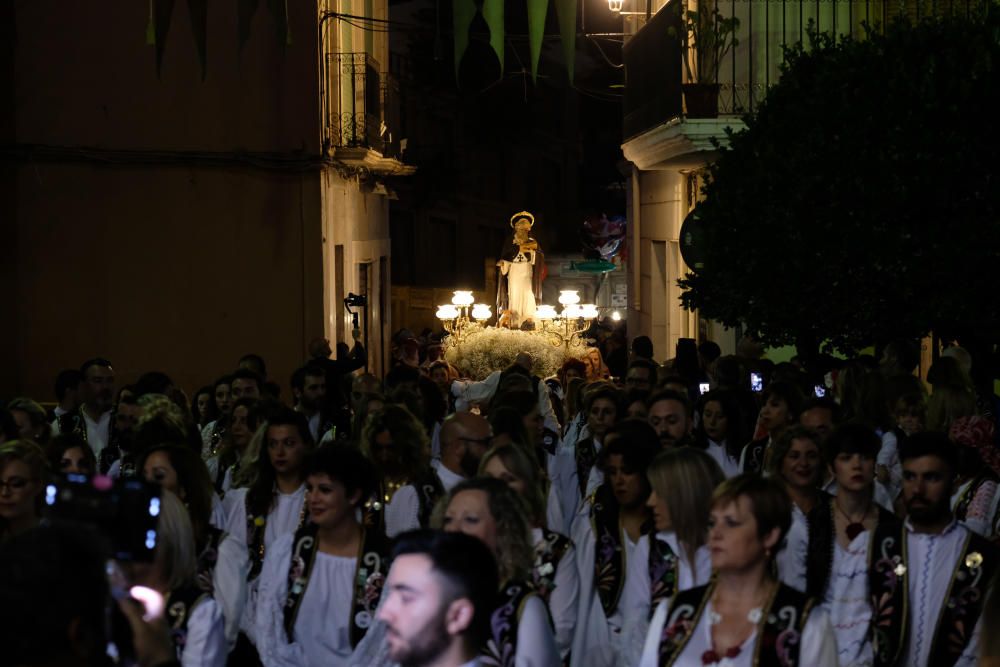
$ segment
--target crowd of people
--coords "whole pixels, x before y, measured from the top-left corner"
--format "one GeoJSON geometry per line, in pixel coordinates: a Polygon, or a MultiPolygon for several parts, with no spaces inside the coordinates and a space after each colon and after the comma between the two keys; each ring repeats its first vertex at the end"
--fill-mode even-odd
{"type": "Polygon", "coordinates": [[[723,356],[715,343],[682,340],[668,363],[656,362],[649,339],[608,336],[598,363],[569,358],[555,377],[537,377],[527,353],[483,380],[463,379],[435,344],[405,340],[395,365],[381,379],[366,373],[363,347],[332,352],[327,341],[313,341],[309,357],[282,388],[259,355],[245,355],[234,370],[188,396],[163,371],[145,373],[132,384],[120,385],[111,361],[98,357],[57,375],[52,411],[28,397],[12,398],[0,410],[0,665],[142,665],[307,667],[334,666],[660,667],[665,665],[898,666],[1000,664],[1000,600],[993,594],[1000,562],[1000,463],[993,395],[970,379],[971,355],[955,346],[936,359],[924,382],[915,373],[918,359],[903,341],[887,346],[879,360],[865,357],[805,370],[793,362],[774,365],[752,353],[723,356]],[[51,515],[48,508],[69,480],[107,490],[110,480],[142,479],[160,489],[154,559],[114,561],[93,526],[51,515]],[[161,614],[105,577],[109,562],[118,563],[128,585],[163,601],[161,614]],[[124,640],[109,611],[120,610],[132,635],[124,640]]]}

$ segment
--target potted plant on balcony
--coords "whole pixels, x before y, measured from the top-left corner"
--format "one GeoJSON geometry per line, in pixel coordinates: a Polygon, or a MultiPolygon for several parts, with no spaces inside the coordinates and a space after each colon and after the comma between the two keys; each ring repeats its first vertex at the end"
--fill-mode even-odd
{"type": "Polygon", "coordinates": [[[723,57],[738,44],[737,32],[741,23],[735,16],[726,17],[719,11],[717,0],[700,0],[696,9],[685,10],[682,3],[678,3],[678,9],[683,12],[683,34],[676,36],[676,29],[671,29],[671,36],[678,37],[683,48],[684,61],[688,82],[682,85],[688,118],[713,118],[718,116],[718,100],[720,87],[718,79],[723,57]]]}

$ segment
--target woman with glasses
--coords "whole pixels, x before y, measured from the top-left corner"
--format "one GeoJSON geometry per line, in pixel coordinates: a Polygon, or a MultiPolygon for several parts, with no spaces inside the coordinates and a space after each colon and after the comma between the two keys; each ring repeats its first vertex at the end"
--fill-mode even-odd
{"type": "Polygon", "coordinates": [[[40,520],[45,484],[48,474],[46,457],[42,449],[30,440],[14,440],[0,445],[0,542],[33,528],[40,520]]]}

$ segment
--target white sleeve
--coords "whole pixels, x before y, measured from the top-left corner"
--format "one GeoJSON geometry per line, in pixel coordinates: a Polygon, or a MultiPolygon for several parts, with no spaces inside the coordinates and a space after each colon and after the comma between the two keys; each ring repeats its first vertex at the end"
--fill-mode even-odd
{"type": "Polygon", "coordinates": [[[205,461],[205,465],[208,471],[211,480],[214,486],[217,477],[219,464],[219,460],[218,456],[213,456],[205,461]]]}
{"type": "Polygon", "coordinates": [[[560,659],[553,635],[552,629],[544,603],[537,595],[532,595],[525,602],[518,623],[516,652],[515,657],[515,667],[551,667],[559,665],[560,659]]]}
{"type": "Polygon", "coordinates": [[[385,524],[387,537],[391,539],[404,532],[422,527],[419,522],[419,498],[416,490],[413,486],[408,484],[397,490],[392,499],[385,507],[385,524]]]}
{"type": "Polygon", "coordinates": [[[287,594],[287,580],[294,534],[289,533],[278,538],[267,551],[259,583],[256,611],[254,615],[255,643],[264,667],[296,667],[307,664],[300,644],[288,642],[284,626],[284,604],[287,594]]]}
{"type": "Polygon", "coordinates": [[[457,398],[469,403],[476,402],[483,402],[489,400],[495,392],[498,387],[501,371],[495,371],[481,381],[460,381],[456,380],[452,385],[452,392],[457,398]]]}
{"type": "Polygon", "coordinates": [[[181,658],[181,667],[223,667],[226,663],[229,648],[225,638],[223,615],[219,605],[211,598],[206,598],[195,607],[188,622],[188,632],[181,658]]]}
{"type": "Polygon", "coordinates": [[[975,667],[975,665],[985,663],[978,663],[979,655],[980,638],[982,627],[982,616],[980,616],[967,643],[961,655],[955,662],[954,667],[975,667]]]}
{"type": "MultiPolygon", "coordinates": [[[[570,531],[581,502],[575,456],[575,448],[565,448],[557,452],[554,467],[559,471],[552,483],[558,483],[559,487],[558,491],[564,523],[562,530],[570,531]]],[[[554,530],[559,530],[558,527],[549,526],[554,530]]]]}
{"type": "Polygon", "coordinates": [[[225,505],[228,507],[228,515],[225,528],[226,532],[237,539],[242,544],[247,545],[246,516],[246,505],[245,501],[247,490],[246,488],[240,488],[227,493],[225,505]]]}
{"type": "Polygon", "coordinates": [[[221,530],[225,530],[226,528],[228,518],[227,513],[221,499],[219,498],[217,494],[213,493],[212,496],[212,504],[210,522],[211,525],[221,530]]]}
{"type": "Polygon", "coordinates": [[[553,621],[556,645],[560,654],[563,658],[569,653],[572,646],[574,629],[576,625],[579,601],[580,582],[576,562],[576,551],[574,547],[569,547],[560,561],[556,571],[554,583],[555,587],[549,597],[548,607],[553,621]]]}
{"type": "Polygon", "coordinates": [[[902,487],[902,471],[901,464],[898,453],[898,440],[895,434],[891,431],[886,431],[881,437],[881,447],[876,459],[876,464],[885,466],[888,471],[889,477],[887,485],[890,496],[894,501],[902,487]]]}
{"type": "Polygon", "coordinates": [[[111,479],[119,479],[121,472],[121,459],[119,458],[114,461],[109,468],[108,475],[111,479]]]}
{"type": "Polygon", "coordinates": [[[210,421],[201,431],[201,436],[203,448],[201,456],[206,457],[211,450],[211,440],[212,432],[216,424],[216,421],[210,421]]]}
{"type": "MultiPolygon", "coordinates": [[[[222,485],[222,491],[224,498],[232,488],[233,467],[231,466],[226,469],[224,475],[222,485]]],[[[227,508],[228,511],[228,505],[227,508]]]]}
{"type": "Polygon", "coordinates": [[[644,638],[648,629],[648,622],[651,599],[651,589],[647,565],[649,557],[650,541],[649,535],[642,535],[632,554],[631,560],[626,570],[626,577],[619,606],[622,610],[622,648],[618,664],[630,667],[638,662],[644,638]]]}
{"type": "Polygon", "coordinates": [[[656,610],[650,622],[642,648],[642,653],[639,662],[637,663],[638,667],[658,667],[659,657],[659,645],[668,610],[668,606],[666,601],[661,601],[658,605],[656,610]]]}
{"type": "Polygon", "coordinates": [[[835,637],[828,613],[818,606],[813,608],[803,630],[801,649],[798,664],[813,667],[838,667],[838,655],[835,637]]]}
{"type": "Polygon", "coordinates": [[[580,577],[579,600],[576,628],[574,634],[571,656],[571,667],[609,667],[614,664],[616,648],[612,646],[612,639],[607,620],[593,586],[595,543],[589,520],[589,512],[582,512],[577,515],[573,525],[573,539],[576,546],[577,568],[580,577]]]}
{"type": "Polygon", "coordinates": [[[546,503],[546,525],[550,530],[565,534],[569,534],[569,529],[564,518],[559,486],[555,483],[552,483],[549,488],[546,503]]]}
{"type": "Polygon", "coordinates": [[[213,572],[213,595],[221,608],[225,624],[225,636],[230,650],[235,646],[247,599],[247,583],[246,578],[249,567],[249,559],[246,546],[230,535],[226,535],[219,546],[217,562],[213,572]]]}

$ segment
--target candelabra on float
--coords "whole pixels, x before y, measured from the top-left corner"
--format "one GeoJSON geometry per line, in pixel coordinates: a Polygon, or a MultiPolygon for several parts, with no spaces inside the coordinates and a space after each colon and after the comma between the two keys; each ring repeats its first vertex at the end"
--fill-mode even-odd
{"type": "Polygon", "coordinates": [[[584,332],[589,328],[591,321],[598,317],[598,311],[595,304],[579,304],[580,298],[576,290],[562,290],[558,299],[563,308],[558,314],[552,305],[539,305],[536,309],[535,318],[541,322],[541,331],[553,337],[553,345],[563,345],[567,352],[572,345],[582,344],[584,332]]]}
{"type": "Polygon", "coordinates": [[[450,304],[439,305],[435,316],[441,321],[445,329],[458,342],[474,328],[478,328],[492,317],[492,312],[487,304],[474,304],[475,299],[471,291],[457,290],[453,294],[450,304]]]}

